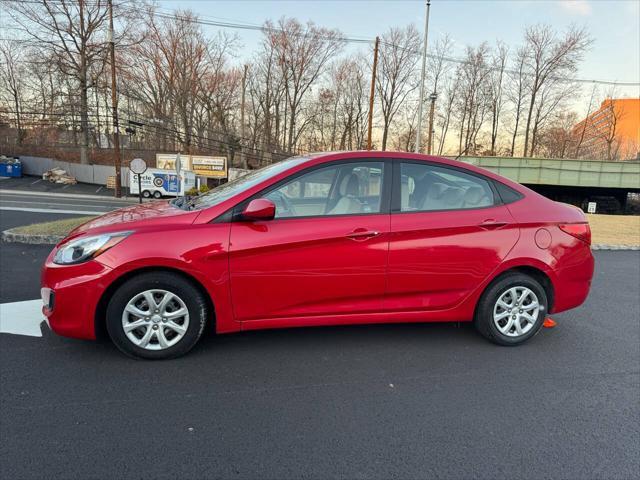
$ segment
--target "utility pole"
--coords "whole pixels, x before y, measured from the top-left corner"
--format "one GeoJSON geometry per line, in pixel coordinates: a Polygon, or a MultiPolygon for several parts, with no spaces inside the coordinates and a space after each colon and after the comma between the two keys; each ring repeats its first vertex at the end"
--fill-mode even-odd
{"type": "Polygon", "coordinates": [[[113,9],[112,0],[108,0],[109,24],[108,38],[110,46],[111,80],[113,131],[114,153],[115,179],[115,186],[114,193],[115,197],[121,197],[121,158],[119,138],[118,111],[116,84],[115,48],[114,42],[113,9]]]}
{"type": "Polygon", "coordinates": [[[423,48],[422,57],[422,62],[419,99],[418,114],[418,122],[416,136],[415,152],[420,153],[421,132],[422,128],[423,103],[425,87],[426,67],[427,56],[428,36],[430,4],[430,0],[427,0],[426,5],[425,27],[423,48]]]}
{"type": "Polygon", "coordinates": [[[437,93],[434,91],[430,96],[431,103],[430,107],[429,120],[429,128],[427,144],[427,154],[430,155],[432,154],[433,127],[434,119],[435,102],[437,98],[437,93]]]}
{"type": "Polygon", "coordinates": [[[375,92],[375,87],[377,64],[378,58],[379,42],[379,38],[380,37],[376,36],[374,51],[374,58],[372,70],[372,75],[370,93],[369,109],[368,118],[368,129],[367,146],[367,150],[371,150],[372,138],[372,132],[373,112],[375,92]]]}
{"type": "Polygon", "coordinates": [[[245,147],[245,105],[246,83],[246,79],[247,75],[248,65],[244,64],[244,68],[242,82],[241,110],[241,126],[240,124],[241,137],[240,141],[241,147],[241,162],[242,168],[246,170],[248,167],[246,158],[245,147]]]}

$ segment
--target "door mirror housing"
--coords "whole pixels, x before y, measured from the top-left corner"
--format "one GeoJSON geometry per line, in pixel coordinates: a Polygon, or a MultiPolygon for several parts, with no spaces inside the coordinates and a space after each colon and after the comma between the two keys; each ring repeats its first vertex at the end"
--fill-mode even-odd
{"type": "Polygon", "coordinates": [[[271,200],[264,198],[258,198],[258,199],[251,200],[242,213],[243,220],[264,221],[275,219],[276,208],[275,204],[271,200]]]}

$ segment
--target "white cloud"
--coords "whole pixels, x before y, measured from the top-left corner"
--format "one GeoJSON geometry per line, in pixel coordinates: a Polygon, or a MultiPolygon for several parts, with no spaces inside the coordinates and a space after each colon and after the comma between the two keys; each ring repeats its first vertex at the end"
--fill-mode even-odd
{"type": "Polygon", "coordinates": [[[590,3],[586,0],[560,0],[560,5],[562,9],[571,14],[586,16],[591,14],[592,10],[590,3]]]}

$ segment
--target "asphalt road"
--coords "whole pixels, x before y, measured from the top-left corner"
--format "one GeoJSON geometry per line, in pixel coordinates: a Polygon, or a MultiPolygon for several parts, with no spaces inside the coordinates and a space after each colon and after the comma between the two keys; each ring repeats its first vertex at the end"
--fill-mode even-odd
{"type": "Polygon", "coordinates": [[[78,183],[74,185],[68,185],[53,183],[36,176],[25,176],[18,178],[0,177],[0,189],[19,190],[26,190],[34,192],[53,193],[66,193],[95,195],[102,196],[106,198],[113,197],[114,191],[103,186],[83,183],[78,183]]]}
{"type": "Polygon", "coordinates": [[[98,215],[119,208],[132,204],[134,200],[123,200],[106,197],[78,195],[74,194],[54,194],[43,192],[27,192],[9,189],[0,189],[0,214],[10,212],[43,213],[68,216],[60,218],[69,218],[68,215],[98,215]]]}
{"type": "MultiPolygon", "coordinates": [[[[292,329],[205,337],[188,356],[174,361],[156,362],[136,361],[123,356],[108,342],[97,343],[60,338],[45,330],[42,338],[0,334],[0,478],[250,478],[638,478],[640,443],[640,252],[598,252],[594,288],[584,307],[556,316],[557,328],[544,330],[527,345],[515,348],[497,347],[485,341],[468,326],[442,325],[406,325],[292,329]]],[[[50,248],[2,244],[0,302],[38,298],[39,267],[50,248]]]]}

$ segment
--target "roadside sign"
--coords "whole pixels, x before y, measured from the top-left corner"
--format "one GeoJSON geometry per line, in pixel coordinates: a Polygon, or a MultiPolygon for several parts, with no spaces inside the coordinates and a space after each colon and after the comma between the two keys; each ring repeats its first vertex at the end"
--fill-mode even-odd
{"type": "Polygon", "coordinates": [[[132,172],[136,174],[141,174],[145,172],[147,168],[146,162],[143,159],[139,158],[134,158],[130,163],[129,167],[132,172]]]}
{"type": "Polygon", "coordinates": [[[177,170],[177,162],[180,157],[180,170],[189,170],[189,155],[185,155],[183,156],[178,153],[176,154],[161,154],[157,153],[156,156],[156,166],[158,169],[171,170],[177,170]]]}
{"type": "Polygon", "coordinates": [[[221,157],[197,156],[191,156],[191,164],[192,170],[196,175],[213,178],[227,178],[227,157],[221,157]]]}
{"type": "Polygon", "coordinates": [[[147,170],[147,166],[145,161],[140,158],[135,158],[130,162],[129,169],[133,173],[137,176],[139,195],[139,203],[142,203],[142,197],[141,178],[142,174],[147,170]]]}
{"type": "Polygon", "coordinates": [[[175,166],[175,170],[178,175],[180,175],[182,167],[181,158],[180,154],[179,153],[176,155],[175,166]]]}
{"type": "Polygon", "coordinates": [[[587,212],[591,214],[595,214],[596,212],[597,203],[595,202],[588,202],[588,207],[587,212]]]}

